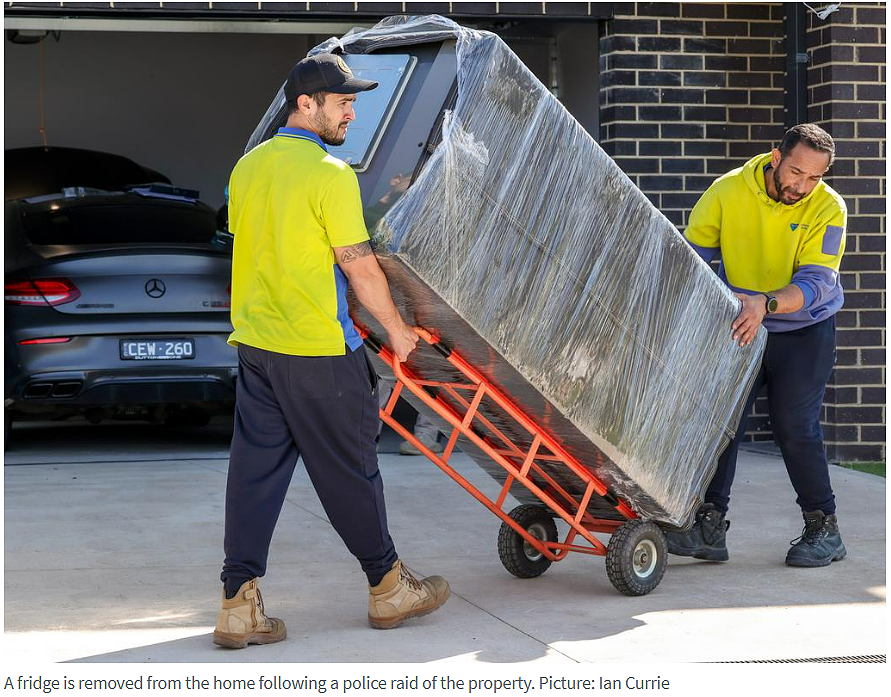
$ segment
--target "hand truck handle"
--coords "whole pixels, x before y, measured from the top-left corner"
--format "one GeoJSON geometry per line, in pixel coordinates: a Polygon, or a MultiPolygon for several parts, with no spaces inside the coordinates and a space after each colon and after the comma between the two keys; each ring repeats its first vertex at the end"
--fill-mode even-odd
{"type": "Polygon", "coordinates": [[[440,342],[439,338],[429,332],[421,327],[416,326],[412,327],[413,331],[418,334],[418,336],[428,343],[431,347],[447,359],[451,356],[451,349],[440,342]]]}

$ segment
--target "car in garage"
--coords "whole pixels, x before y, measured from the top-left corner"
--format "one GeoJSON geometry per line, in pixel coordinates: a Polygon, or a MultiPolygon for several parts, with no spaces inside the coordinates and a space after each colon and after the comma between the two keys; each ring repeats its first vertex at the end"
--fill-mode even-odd
{"type": "Polygon", "coordinates": [[[165,176],[118,155],[78,149],[37,147],[5,151],[5,428],[7,435],[14,419],[64,419],[81,414],[94,424],[106,419],[142,419],[171,425],[198,426],[206,424],[214,413],[232,411],[238,355],[226,342],[229,332],[231,236],[217,229],[217,212],[199,200],[198,192],[174,187],[165,176]]]}

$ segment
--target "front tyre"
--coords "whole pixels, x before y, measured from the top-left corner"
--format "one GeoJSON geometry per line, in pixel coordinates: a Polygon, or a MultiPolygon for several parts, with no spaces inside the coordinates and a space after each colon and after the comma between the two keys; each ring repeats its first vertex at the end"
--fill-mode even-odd
{"type": "Polygon", "coordinates": [[[610,581],[619,592],[629,596],[639,596],[648,594],[658,586],[664,574],[667,563],[667,546],[663,532],[654,522],[635,519],[621,525],[612,536],[607,548],[606,569],[610,581]]]}

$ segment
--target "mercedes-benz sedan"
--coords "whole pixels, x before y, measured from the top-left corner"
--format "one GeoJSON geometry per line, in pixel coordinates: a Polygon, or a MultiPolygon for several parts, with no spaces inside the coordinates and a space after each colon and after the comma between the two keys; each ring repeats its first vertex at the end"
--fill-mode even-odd
{"type": "Polygon", "coordinates": [[[115,155],[61,148],[30,148],[6,151],[5,251],[5,418],[7,437],[12,420],[27,418],[63,418],[81,414],[94,423],[109,418],[132,418],[183,425],[204,425],[215,412],[232,411],[237,355],[226,342],[230,327],[230,237],[217,230],[217,212],[199,201],[196,192],[174,188],[164,176],[115,155]]]}

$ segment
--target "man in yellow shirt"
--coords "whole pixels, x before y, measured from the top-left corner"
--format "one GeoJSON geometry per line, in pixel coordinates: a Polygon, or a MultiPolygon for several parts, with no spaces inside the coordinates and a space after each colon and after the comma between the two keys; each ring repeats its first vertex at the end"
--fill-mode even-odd
{"type": "MultiPolygon", "coordinates": [[[[340,55],[322,54],[302,59],[291,72],[284,87],[290,111],[286,127],[242,157],[232,172],[229,187],[229,226],[234,236],[232,274],[232,334],[228,341],[239,349],[235,423],[227,481],[222,603],[213,642],[233,649],[285,639],[284,622],[266,616],[257,581],[265,574],[269,545],[298,457],[302,459],[330,521],[369,578],[369,623],[376,628],[390,628],[439,608],[449,596],[449,586],[440,576],[417,580],[398,558],[388,528],[375,444],[379,421],[377,377],[348,313],[346,294],[349,283],[360,301],[387,331],[389,344],[400,360],[405,360],[417,343],[417,335],[402,319],[368,240],[357,177],[348,164],[327,153],[326,145],[342,145],[354,114],[355,93],[376,88],[378,83],[356,78],[340,55]]],[[[307,594],[324,595],[324,588],[308,589],[307,594]]]]}
{"type": "Polygon", "coordinates": [[[684,237],[706,262],[721,256],[720,276],[741,302],[741,311],[732,325],[733,339],[742,346],[751,342],[762,324],[769,333],[765,353],[734,441],[723,452],[690,532],[668,534],[669,552],[714,561],[728,560],[725,533],[730,524],[726,519],[739,444],[746,430],[747,415],[763,387],[767,388],[771,424],[806,523],[801,536],[787,552],[786,564],[814,568],[845,558],[846,551],[839,533],[820,420],[823,395],[835,361],[835,315],[845,301],[838,272],[845,245],[846,208],[843,199],[821,179],[834,161],[835,146],[831,136],[815,124],[802,124],[789,129],[777,148],[716,179],[694,207],[684,237]]]}

